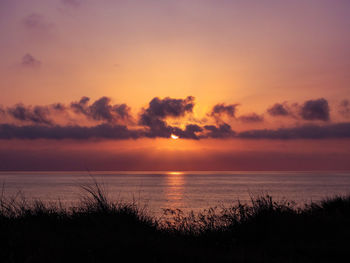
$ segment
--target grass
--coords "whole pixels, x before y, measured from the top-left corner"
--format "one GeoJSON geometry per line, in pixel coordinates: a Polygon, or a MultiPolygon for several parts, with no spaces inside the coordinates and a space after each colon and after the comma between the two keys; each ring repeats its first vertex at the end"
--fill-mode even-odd
{"type": "Polygon", "coordinates": [[[20,194],[12,198],[6,198],[3,194],[0,199],[0,262],[342,262],[350,257],[350,196],[339,196],[299,208],[287,201],[274,201],[272,197],[267,195],[252,199],[250,204],[235,203],[230,207],[221,207],[211,208],[196,214],[192,213],[186,214],[179,210],[166,210],[161,218],[150,217],[145,209],[141,209],[133,203],[111,202],[96,182],[93,186],[83,186],[87,194],[76,207],[66,208],[59,203],[49,204],[39,201],[29,202],[20,194]]]}

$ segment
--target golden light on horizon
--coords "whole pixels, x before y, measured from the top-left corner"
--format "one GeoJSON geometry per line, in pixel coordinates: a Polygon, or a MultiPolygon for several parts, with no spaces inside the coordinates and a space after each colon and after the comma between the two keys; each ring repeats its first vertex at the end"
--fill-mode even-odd
{"type": "Polygon", "coordinates": [[[184,173],[183,172],[173,171],[171,172],[167,172],[168,175],[183,175],[184,173]]]}
{"type": "Polygon", "coordinates": [[[173,134],[171,134],[171,138],[177,140],[175,139],[179,139],[179,136],[177,136],[173,134]]]}

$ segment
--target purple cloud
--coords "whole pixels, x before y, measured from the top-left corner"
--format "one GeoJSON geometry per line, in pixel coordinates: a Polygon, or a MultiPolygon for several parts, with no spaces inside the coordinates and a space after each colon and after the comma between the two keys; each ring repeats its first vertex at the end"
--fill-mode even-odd
{"type": "Polygon", "coordinates": [[[323,98],[319,98],[321,99],[313,100],[309,100],[307,101],[302,105],[300,114],[303,119],[306,120],[314,120],[329,121],[330,117],[330,110],[329,106],[328,101],[323,98]]]}
{"type": "Polygon", "coordinates": [[[17,104],[16,106],[8,108],[7,111],[10,116],[17,120],[31,122],[37,124],[42,124],[51,125],[53,121],[48,118],[49,112],[49,111],[48,107],[43,106],[27,107],[21,104],[17,104]]]}
{"type": "Polygon", "coordinates": [[[275,104],[266,111],[272,116],[286,116],[290,115],[289,109],[288,109],[286,104],[277,103],[275,104]]]}
{"type": "Polygon", "coordinates": [[[239,104],[232,104],[228,105],[221,103],[223,104],[216,104],[213,108],[210,114],[209,112],[210,117],[211,116],[217,118],[224,114],[230,117],[234,118],[237,110],[237,106],[238,108],[239,104]]]}
{"type": "Polygon", "coordinates": [[[35,30],[44,31],[51,30],[54,26],[52,22],[47,21],[46,17],[40,14],[36,13],[33,13],[27,16],[22,20],[22,24],[29,30],[35,30]]]}
{"type": "Polygon", "coordinates": [[[249,114],[240,116],[239,119],[241,121],[247,123],[253,123],[262,122],[264,121],[264,117],[261,115],[259,115],[255,113],[251,113],[249,114]]]}
{"type": "Polygon", "coordinates": [[[23,67],[32,68],[38,68],[42,65],[41,61],[37,59],[33,56],[31,54],[27,53],[22,57],[21,64],[23,67]]]}

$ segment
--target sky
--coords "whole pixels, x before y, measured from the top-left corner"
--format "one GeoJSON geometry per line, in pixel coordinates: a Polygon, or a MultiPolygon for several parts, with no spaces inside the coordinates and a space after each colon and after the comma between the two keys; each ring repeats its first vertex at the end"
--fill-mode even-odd
{"type": "Polygon", "coordinates": [[[0,0],[0,170],[293,170],[350,170],[350,16],[350,2],[346,0],[284,0],[249,1],[238,0],[30,0],[0,0]]]}

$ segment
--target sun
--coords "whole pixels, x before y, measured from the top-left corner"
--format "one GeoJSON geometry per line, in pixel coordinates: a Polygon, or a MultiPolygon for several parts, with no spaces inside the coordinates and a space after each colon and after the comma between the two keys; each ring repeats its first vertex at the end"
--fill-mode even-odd
{"type": "Polygon", "coordinates": [[[177,139],[180,137],[173,134],[171,134],[171,138],[176,140],[177,139]]]}

